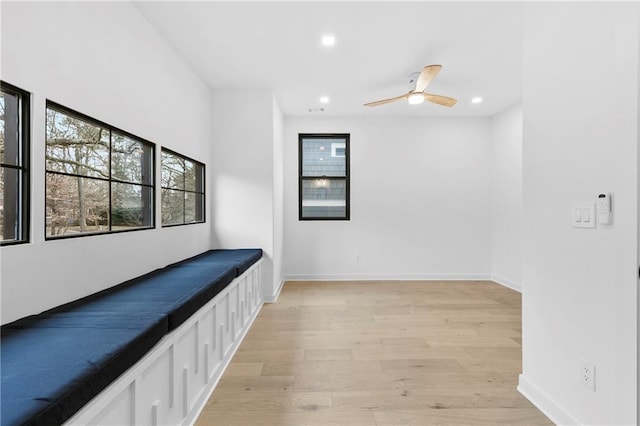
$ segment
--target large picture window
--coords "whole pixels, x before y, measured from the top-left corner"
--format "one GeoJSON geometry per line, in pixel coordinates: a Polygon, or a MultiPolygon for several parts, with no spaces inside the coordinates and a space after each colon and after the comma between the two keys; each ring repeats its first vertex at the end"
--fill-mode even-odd
{"type": "Polygon", "coordinates": [[[169,150],[162,149],[161,159],[162,167],[162,226],[170,226],[205,222],[205,190],[204,186],[205,168],[204,164],[169,150]]]}
{"type": "Polygon", "coordinates": [[[5,245],[28,242],[29,238],[29,187],[30,97],[29,93],[9,84],[1,81],[0,90],[0,243],[5,245]]]}
{"type": "Polygon", "coordinates": [[[153,228],[154,224],[154,145],[140,138],[57,104],[48,100],[46,111],[46,209],[45,227],[47,239],[153,228]]]}
{"type": "Polygon", "coordinates": [[[299,134],[299,220],[350,220],[350,203],[349,192],[350,188],[349,169],[349,150],[350,134],[299,134]]]}

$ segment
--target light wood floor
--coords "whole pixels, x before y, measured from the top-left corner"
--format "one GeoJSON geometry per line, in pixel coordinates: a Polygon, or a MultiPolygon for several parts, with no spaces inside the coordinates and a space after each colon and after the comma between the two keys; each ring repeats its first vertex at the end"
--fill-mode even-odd
{"type": "Polygon", "coordinates": [[[550,421],[516,391],[518,375],[521,371],[521,294],[489,282],[453,282],[287,282],[275,304],[265,304],[198,420],[196,425],[350,425],[552,425],[550,421]]]}

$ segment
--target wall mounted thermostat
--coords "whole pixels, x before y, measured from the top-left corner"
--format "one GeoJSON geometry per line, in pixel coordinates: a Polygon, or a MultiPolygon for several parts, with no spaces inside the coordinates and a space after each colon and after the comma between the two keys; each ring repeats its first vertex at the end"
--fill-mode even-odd
{"type": "Polygon", "coordinates": [[[598,222],[601,224],[607,225],[611,224],[611,199],[610,194],[606,193],[599,193],[597,201],[597,208],[598,222]]]}

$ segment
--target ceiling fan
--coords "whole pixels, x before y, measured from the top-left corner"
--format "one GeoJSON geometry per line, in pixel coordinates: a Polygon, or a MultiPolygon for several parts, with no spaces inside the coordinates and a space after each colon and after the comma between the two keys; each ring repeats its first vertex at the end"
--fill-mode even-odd
{"type": "Polygon", "coordinates": [[[457,100],[453,98],[424,92],[427,86],[439,72],[442,67],[441,65],[427,65],[422,70],[416,80],[415,88],[412,90],[402,95],[392,98],[380,100],[364,104],[364,106],[378,106],[397,101],[403,99],[407,99],[408,103],[414,105],[423,103],[426,100],[436,104],[448,107],[452,107],[456,104],[457,100]]]}

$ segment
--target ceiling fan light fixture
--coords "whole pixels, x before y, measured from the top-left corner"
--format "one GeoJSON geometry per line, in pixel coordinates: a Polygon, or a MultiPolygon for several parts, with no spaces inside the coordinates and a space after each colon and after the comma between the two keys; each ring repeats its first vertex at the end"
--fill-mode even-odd
{"type": "Polygon", "coordinates": [[[411,93],[408,97],[407,99],[409,104],[414,105],[422,104],[424,101],[424,96],[422,92],[418,93],[411,93]]]}
{"type": "Polygon", "coordinates": [[[437,74],[442,67],[441,65],[430,65],[423,67],[417,78],[412,77],[412,83],[415,79],[415,85],[414,89],[402,95],[391,98],[365,103],[364,106],[371,107],[378,106],[406,99],[410,105],[415,105],[422,104],[425,100],[435,104],[447,107],[451,107],[455,105],[457,101],[456,99],[444,96],[426,92],[425,89],[437,74]]]}

